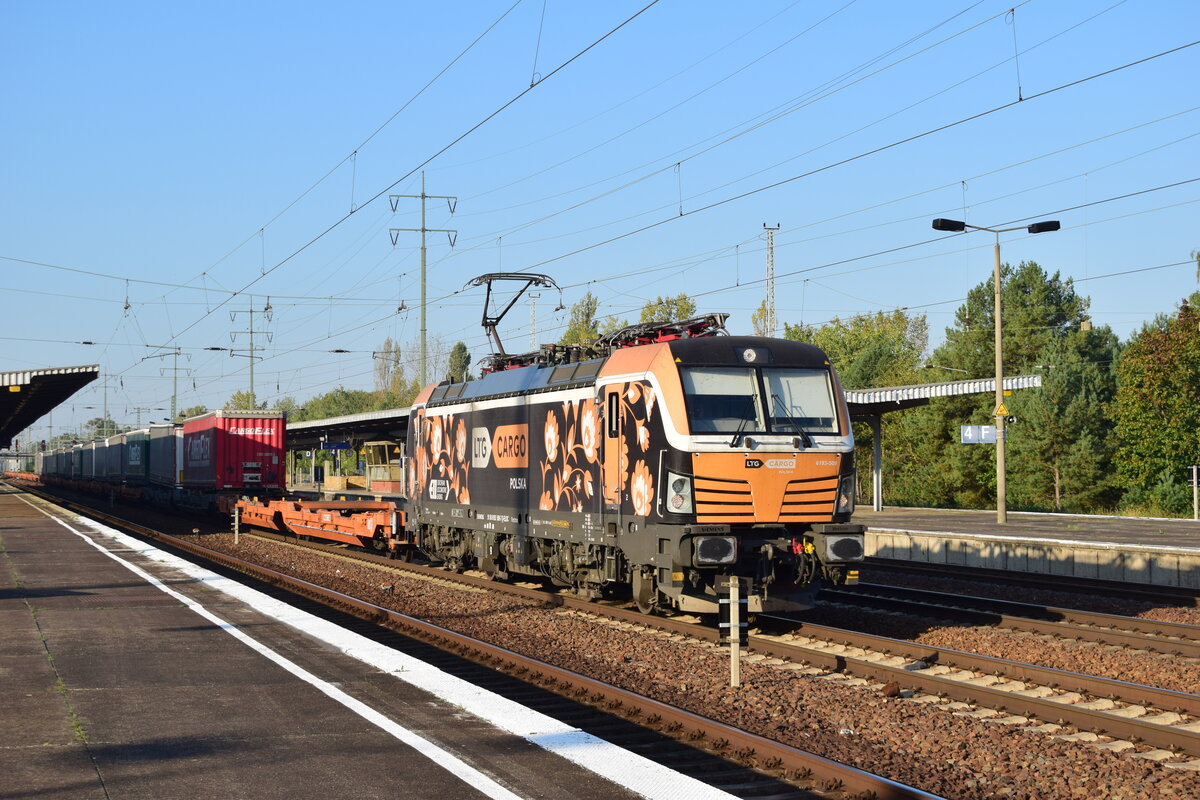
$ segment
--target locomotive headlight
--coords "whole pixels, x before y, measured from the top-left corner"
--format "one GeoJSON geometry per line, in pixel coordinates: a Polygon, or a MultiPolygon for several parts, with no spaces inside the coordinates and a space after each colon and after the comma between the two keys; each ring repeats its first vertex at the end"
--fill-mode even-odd
{"type": "Polygon", "coordinates": [[[694,563],[698,565],[732,564],[736,562],[738,554],[736,537],[730,536],[699,536],[694,538],[693,543],[694,563]]]}
{"type": "Polygon", "coordinates": [[[853,534],[849,535],[827,535],[822,537],[820,558],[827,563],[834,562],[861,561],[864,556],[864,543],[861,535],[853,534]]]}
{"type": "Polygon", "coordinates": [[[693,512],[692,488],[691,477],[673,473],[668,471],[666,476],[668,512],[676,514],[689,514],[693,512]]]}
{"type": "Polygon", "coordinates": [[[853,513],[855,506],[855,474],[853,472],[843,476],[839,482],[835,513],[840,514],[848,514],[853,513]]]}

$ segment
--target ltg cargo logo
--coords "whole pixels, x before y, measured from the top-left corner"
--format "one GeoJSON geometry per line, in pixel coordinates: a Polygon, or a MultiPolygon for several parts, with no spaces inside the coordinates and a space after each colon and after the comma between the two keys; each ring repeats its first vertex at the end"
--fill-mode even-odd
{"type": "Polygon", "coordinates": [[[486,468],[494,461],[495,467],[503,469],[525,469],[528,465],[528,424],[523,424],[497,426],[493,435],[487,427],[474,427],[471,433],[471,466],[478,469],[486,468]]]}

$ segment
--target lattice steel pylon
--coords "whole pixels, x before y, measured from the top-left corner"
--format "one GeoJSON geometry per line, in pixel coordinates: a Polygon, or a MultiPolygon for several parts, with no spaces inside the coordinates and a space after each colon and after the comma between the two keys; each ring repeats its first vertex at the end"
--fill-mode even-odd
{"type": "Polygon", "coordinates": [[[766,336],[774,336],[777,328],[775,288],[774,235],[780,228],[779,224],[773,227],[767,226],[764,222],[763,227],[766,232],[766,287],[764,327],[766,336]]]}

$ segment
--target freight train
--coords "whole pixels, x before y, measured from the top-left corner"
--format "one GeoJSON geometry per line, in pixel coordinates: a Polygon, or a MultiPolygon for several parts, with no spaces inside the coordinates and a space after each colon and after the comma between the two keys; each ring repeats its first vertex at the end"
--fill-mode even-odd
{"type": "Polygon", "coordinates": [[[477,567],[493,577],[539,576],[590,598],[629,591],[640,610],[672,609],[708,615],[718,610],[720,582],[727,575],[749,580],[748,612],[805,609],[821,585],[856,583],[863,552],[863,527],[849,522],[854,506],[853,438],[848,410],[835,372],[823,352],[810,344],[761,337],[725,335],[723,313],[662,325],[632,326],[600,340],[595,348],[548,346],[533,354],[494,357],[480,380],[426,386],[410,408],[406,523],[416,548],[452,568],[477,567]]]}
{"type": "Polygon", "coordinates": [[[737,576],[749,589],[749,613],[804,610],[822,586],[856,583],[863,552],[863,527],[850,522],[855,503],[854,445],[849,413],[835,372],[822,351],[809,344],[762,337],[726,335],[722,313],[665,324],[631,326],[585,346],[547,345],[534,354],[493,356],[480,379],[425,386],[408,411],[404,504],[281,501],[284,492],[285,420],[279,412],[222,411],[185,421],[184,426],[155,426],[45,455],[39,470],[46,482],[116,490],[125,495],[190,507],[238,508],[244,523],[409,556],[414,548],[450,569],[478,568],[497,580],[525,576],[545,579],[587,598],[628,594],[644,613],[667,609],[706,615],[717,612],[723,579],[737,576]]]}
{"type": "Polygon", "coordinates": [[[285,489],[286,461],[286,416],[280,411],[240,410],[218,410],[184,420],[181,425],[160,424],[37,455],[36,470],[44,483],[93,492],[111,492],[126,499],[200,510],[215,510],[228,513],[241,494],[281,495],[285,489]]]}

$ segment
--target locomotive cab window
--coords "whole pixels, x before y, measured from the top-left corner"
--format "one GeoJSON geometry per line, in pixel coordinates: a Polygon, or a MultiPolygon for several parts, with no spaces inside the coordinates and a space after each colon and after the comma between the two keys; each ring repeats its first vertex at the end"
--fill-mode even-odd
{"type": "Polygon", "coordinates": [[[808,434],[835,434],[839,433],[837,414],[832,385],[828,371],[820,369],[779,368],[767,367],[762,370],[769,411],[770,428],[774,433],[804,432],[808,434]]]}
{"type": "Polygon", "coordinates": [[[714,433],[763,432],[765,427],[759,395],[758,381],[754,369],[742,367],[681,368],[680,375],[685,395],[690,429],[693,434],[714,433]]]}
{"type": "Polygon", "coordinates": [[[619,407],[620,393],[615,391],[610,390],[607,396],[606,412],[607,430],[607,436],[614,439],[620,435],[620,428],[619,407]]]}

